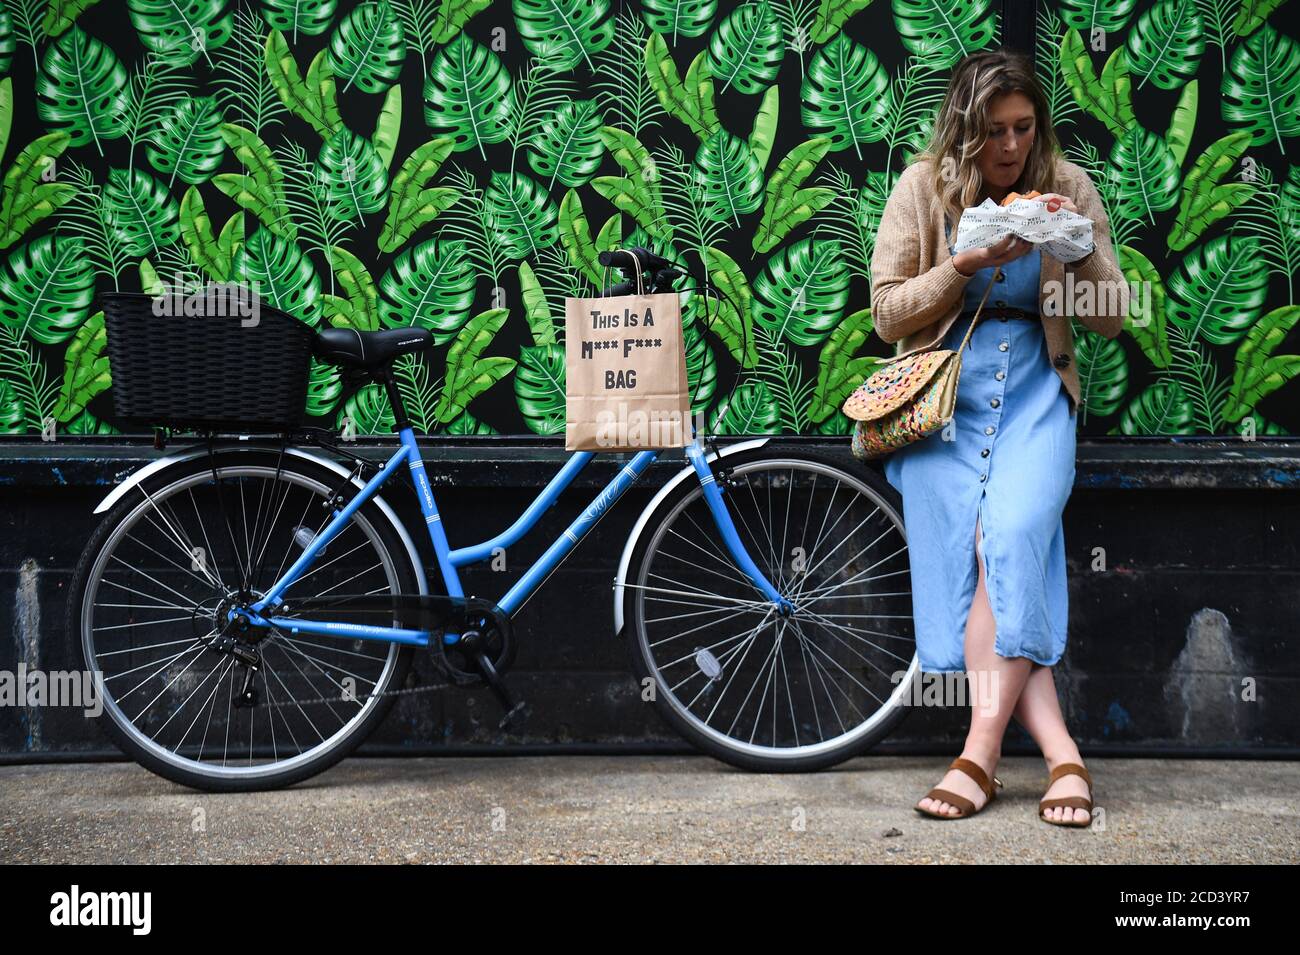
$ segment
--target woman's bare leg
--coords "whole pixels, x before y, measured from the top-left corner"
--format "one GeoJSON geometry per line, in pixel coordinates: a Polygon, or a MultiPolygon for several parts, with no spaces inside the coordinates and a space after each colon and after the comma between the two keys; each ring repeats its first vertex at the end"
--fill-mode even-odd
{"type": "MultiPolygon", "coordinates": [[[[981,538],[980,520],[977,516],[976,533],[978,581],[966,624],[964,650],[972,699],[971,725],[961,756],[982,766],[991,781],[1001,753],[1001,743],[1013,710],[1025,684],[1032,662],[1024,657],[1007,658],[997,655],[994,650],[996,628],[987,593],[985,568],[978,549],[981,538]]],[[[951,769],[939,783],[939,787],[970,799],[978,809],[988,800],[973,780],[963,772],[951,769]]],[[[923,809],[955,815],[959,808],[943,801],[924,798],[917,804],[923,809]]]]}
{"type": "MultiPolygon", "coordinates": [[[[1070,762],[1084,764],[1079,751],[1065,724],[1059,704],[1052,668],[1033,663],[1033,667],[1013,714],[1017,722],[1022,725],[1035,741],[1044,755],[1049,773],[1059,764],[1070,762]]],[[[1087,782],[1077,775],[1067,775],[1054,782],[1042,798],[1058,798],[1072,796],[1089,797],[1087,782]]],[[[1070,821],[1073,813],[1073,821],[1080,823],[1086,822],[1090,813],[1085,810],[1056,806],[1043,811],[1045,816],[1058,821],[1070,821]]]]}

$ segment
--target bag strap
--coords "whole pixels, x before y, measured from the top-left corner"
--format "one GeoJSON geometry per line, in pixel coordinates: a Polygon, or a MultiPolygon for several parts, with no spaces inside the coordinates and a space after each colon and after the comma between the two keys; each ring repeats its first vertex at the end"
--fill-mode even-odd
{"type": "MultiPolygon", "coordinates": [[[[973,318],[970,327],[957,350],[959,353],[966,345],[979,318],[988,295],[1001,272],[1000,266],[997,266],[992,279],[987,287],[973,318]]],[[[893,356],[888,361],[894,361],[912,355],[936,349],[942,344],[942,339],[893,356]]]]}
{"type": "Polygon", "coordinates": [[[980,318],[984,305],[993,286],[997,281],[1001,273],[1000,266],[997,266],[993,276],[982,298],[968,330],[957,350],[958,354],[966,347],[973,332],[974,327],[980,318]]]}

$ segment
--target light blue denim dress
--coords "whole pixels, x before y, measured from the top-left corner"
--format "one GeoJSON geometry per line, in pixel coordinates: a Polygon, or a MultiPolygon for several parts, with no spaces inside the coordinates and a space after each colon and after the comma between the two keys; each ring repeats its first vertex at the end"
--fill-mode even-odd
{"type": "MultiPolygon", "coordinates": [[[[1067,637],[1068,599],[1062,514],[1075,478],[1076,420],[1069,412],[1069,396],[1049,357],[1041,321],[982,316],[964,353],[952,424],[889,455],[884,462],[885,477],[902,494],[911,573],[915,633],[921,670],[929,672],[964,672],[965,624],[979,578],[974,545],[977,513],[990,607],[996,622],[995,653],[1005,657],[1026,657],[1045,666],[1059,662],[1067,637]]],[[[1005,277],[988,296],[986,307],[1001,303],[1037,314],[1041,252],[1038,248],[1001,267],[1005,277]]],[[[982,269],[966,284],[964,309],[946,335],[944,348],[958,347],[995,269],[982,269]]]]}

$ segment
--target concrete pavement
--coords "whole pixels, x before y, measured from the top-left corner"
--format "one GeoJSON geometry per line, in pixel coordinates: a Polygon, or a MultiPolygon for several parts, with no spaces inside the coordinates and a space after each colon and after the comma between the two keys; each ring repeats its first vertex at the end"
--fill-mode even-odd
{"type": "Polygon", "coordinates": [[[1294,863],[1300,860],[1300,761],[1088,759],[1102,816],[1089,831],[1048,826],[1035,816],[1047,774],[1040,758],[1005,757],[996,772],[1006,785],[990,808],[969,820],[945,821],[922,817],[910,808],[943,774],[947,758],[877,756],[858,758],[825,773],[757,776],[700,756],[552,756],[484,758],[352,759],[297,787],[268,793],[217,796],[186,790],[127,762],[0,767],[0,863],[530,862],[535,863],[639,862],[1148,863],[1294,863]]]}

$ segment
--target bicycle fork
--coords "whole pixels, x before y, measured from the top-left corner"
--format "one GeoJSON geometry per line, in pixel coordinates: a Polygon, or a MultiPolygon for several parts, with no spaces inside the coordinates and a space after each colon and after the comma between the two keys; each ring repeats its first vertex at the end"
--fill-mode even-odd
{"type": "Polygon", "coordinates": [[[777,614],[787,616],[795,609],[792,603],[781,594],[757,565],[740,539],[730,512],[723,497],[724,490],[717,481],[699,441],[685,447],[686,454],[694,469],[702,487],[704,497],[728,552],[741,570],[762,594],[774,604],[777,614]]]}

